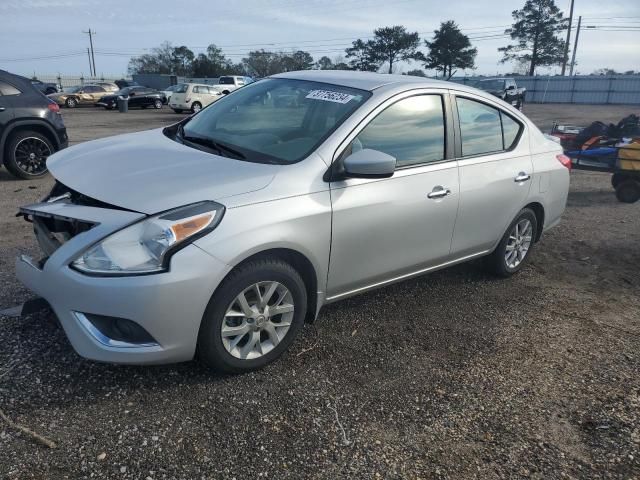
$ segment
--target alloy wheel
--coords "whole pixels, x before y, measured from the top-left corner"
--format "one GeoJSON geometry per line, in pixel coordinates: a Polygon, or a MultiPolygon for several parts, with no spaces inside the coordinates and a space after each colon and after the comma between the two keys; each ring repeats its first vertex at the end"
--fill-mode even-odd
{"type": "Polygon", "coordinates": [[[509,238],[505,250],[505,262],[507,266],[512,269],[516,268],[525,258],[531,246],[533,235],[533,227],[531,221],[525,218],[517,222],[510,233],[509,238]]]}
{"type": "Polygon", "coordinates": [[[29,175],[37,176],[42,174],[47,170],[46,161],[48,157],[52,153],[51,149],[47,143],[41,139],[36,137],[28,137],[19,141],[15,148],[14,156],[15,162],[19,169],[29,175]]]}
{"type": "Polygon", "coordinates": [[[273,350],[286,336],[291,326],[294,315],[294,303],[292,294],[287,287],[277,281],[262,281],[248,287],[238,294],[228,307],[221,325],[221,332],[222,342],[228,353],[237,358],[247,360],[259,358],[273,350]]]}

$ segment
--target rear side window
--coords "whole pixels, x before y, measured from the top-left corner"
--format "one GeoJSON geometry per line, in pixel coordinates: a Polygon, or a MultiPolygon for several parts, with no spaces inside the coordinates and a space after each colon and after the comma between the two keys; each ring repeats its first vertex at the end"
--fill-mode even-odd
{"type": "Polygon", "coordinates": [[[226,85],[232,84],[230,85],[234,84],[234,80],[233,77],[220,77],[219,82],[219,84],[228,84],[226,85]]]}
{"type": "Polygon", "coordinates": [[[403,167],[443,160],[445,156],[445,133],[444,112],[441,95],[420,95],[403,99],[390,106],[377,116],[365,127],[351,144],[351,152],[366,148],[381,151],[395,157],[398,167],[403,167]]]}
{"type": "Polygon", "coordinates": [[[20,93],[22,92],[13,86],[5,82],[0,81],[0,95],[8,96],[9,95],[17,95],[22,94],[20,93]]]}
{"type": "Polygon", "coordinates": [[[456,98],[459,117],[459,121],[461,134],[462,156],[469,156],[493,153],[507,150],[513,147],[520,133],[521,125],[512,118],[495,108],[480,102],[460,97],[456,98]]]}

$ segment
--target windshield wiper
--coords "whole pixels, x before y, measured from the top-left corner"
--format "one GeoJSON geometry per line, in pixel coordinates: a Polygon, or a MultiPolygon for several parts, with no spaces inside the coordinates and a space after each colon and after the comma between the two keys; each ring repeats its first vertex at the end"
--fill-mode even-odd
{"type": "Polygon", "coordinates": [[[221,155],[243,160],[247,158],[245,155],[239,151],[222,143],[209,138],[185,135],[183,129],[181,127],[178,132],[183,140],[192,143],[204,146],[217,151],[221,155]]]}

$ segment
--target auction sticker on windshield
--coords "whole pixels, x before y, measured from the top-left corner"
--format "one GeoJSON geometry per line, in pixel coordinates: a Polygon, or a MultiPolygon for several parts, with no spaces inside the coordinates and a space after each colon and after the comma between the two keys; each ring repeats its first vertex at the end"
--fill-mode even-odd
{"type": "Polygon", "coordinates": [[[333,91],[319,90],[311,90],[306,98],[345,104],[347,103],[355,97],[352,95],[347,94],[333,91]]]}

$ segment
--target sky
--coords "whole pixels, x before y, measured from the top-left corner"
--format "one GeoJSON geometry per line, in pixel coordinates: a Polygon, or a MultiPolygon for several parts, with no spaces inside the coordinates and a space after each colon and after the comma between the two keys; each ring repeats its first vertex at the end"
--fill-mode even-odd
{"type": "MultiPolygon", "coordinates": [[[[121,76],[126,73],[130,56],[145,53],[166,40],[177,46],[186,45],[197,54],[205,51],[207,45],[214,42],[236,63],[250,50],[262,48],[269,50],[307,50],[317,59],[324,55],[334,58],[344,54],[344,50],[354,39],[370,37],[374,29],[382,26],[403,25],[429,39],[441,21],[455,20],[477,48],[476,70],[457,73],[494,75],[514,71],[513,64],[501,64],[498,48],[507,44],[508,38],[498,37],[512,22],[511,11],[522,7],[524,0],[249,0],[128,0],[0,0],[0,68],[24,75],[87,75],[89,71],[86,49],[89,45],[88,28],[98,33],[94,37],[96,71],[107,76],[121,76]]],[[[583,26],[598,25],[597,29],[583,28],[580,34],[576,72],[587,74],[605,66],[619,71],[640,70],[640,1],[575,0],[575,17],[583,15],[583,26]]],[[[556,0],[558,6],[568,15],[569,0],[556,0]]],[[[400,64],[398,73],[422,66],[416,64],[400,64]]],[[[556,73],[559,68],[541,68],[538,73],[556,73]]]]}

